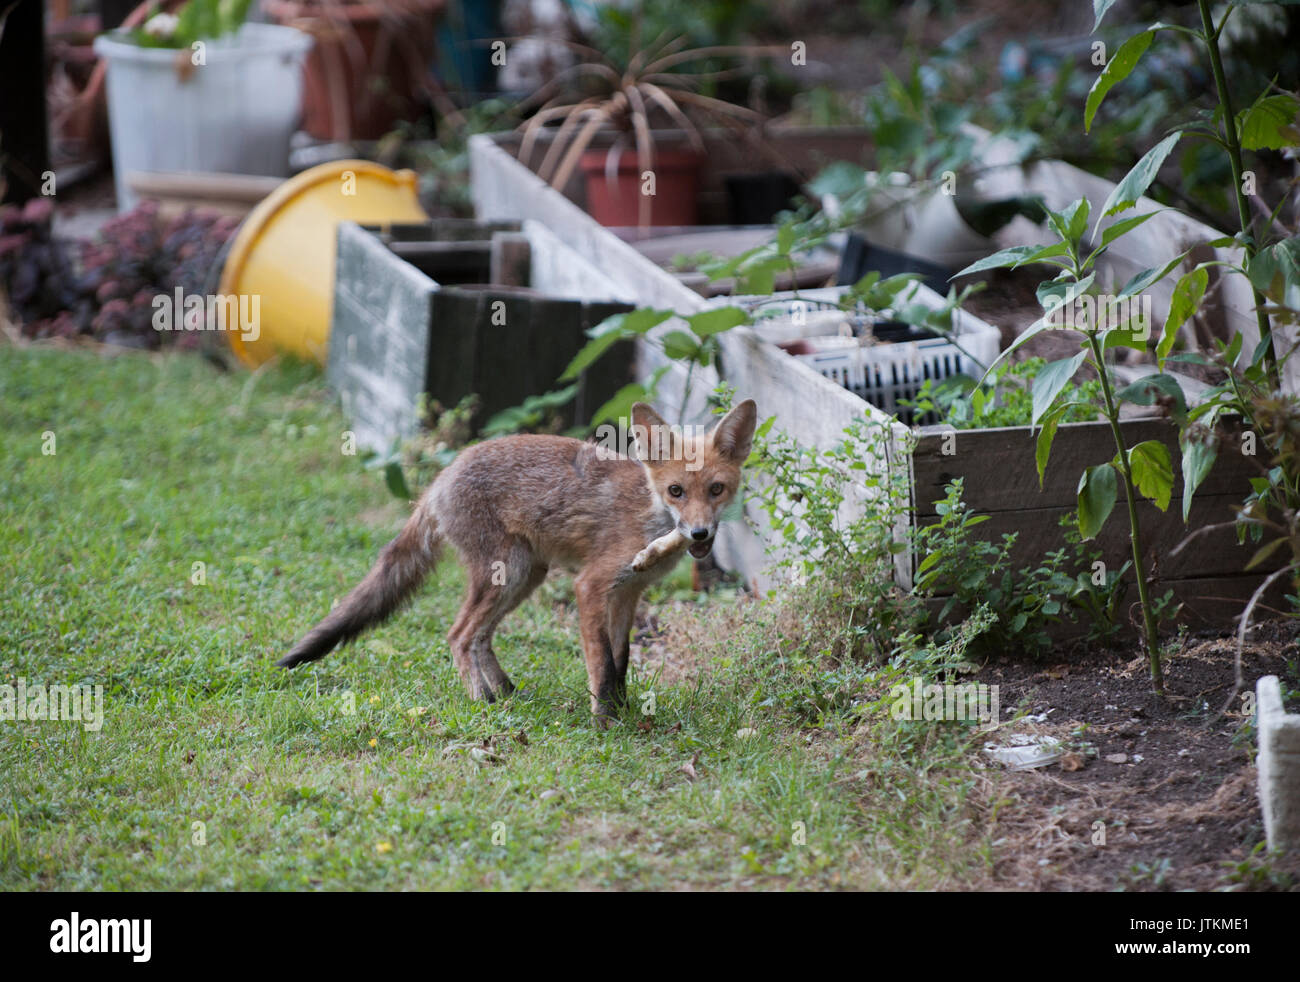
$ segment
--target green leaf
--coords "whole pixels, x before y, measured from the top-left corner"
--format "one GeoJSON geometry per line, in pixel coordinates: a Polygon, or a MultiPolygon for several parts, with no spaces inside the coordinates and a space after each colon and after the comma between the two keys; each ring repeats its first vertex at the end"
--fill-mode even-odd
{"type": "Polygon", "coordinates": [[[1180,277],[1174,289],[1162,335],[1156,349],[1158,366],[1163,370],[1164,362],[1175,342],[1178,330],[1197,311],[1208,285],[1208,271],[1204,268],[1198,267],[1180,277]]]}
{"type": "Polygon", "coordinates": [[[1139,378],[1115,394],[1116,401],[1129,402],[1135,405],[1149,406],[1157,403],[1162,395],[1172,402],[1171,412],[1176,417],[1185,416],[1187,409],[1186,398],[1178,381],[1174,376],[1163,373],[1153,373],[1139,378]]]}
{"type": "Polygon", "coordinates": [[[1089,274],[1079,281],[1066,278],[1049,281],[1040,284],[1036,291],[1037,298],[1045,311],[1045,319],[1050,327],[1060,327],[1064,326],[1067,305],[1071,304],[1091,287],[1095,278],[1095,272],[1089,274]]]}
{"type": "Polygon", "coordinates": [[[1183,262],[1188,252],[1184,252],[1170,260],[1165,266],[1149,268],[1137,274],[1129,280],[1121,290],[1116,299],[1123,299],[1140,293],[1148,287],[1162,279],[1183,262]]]}
{"type": "Polygon", "coordinates": [[[1082,539],[1089,540],[1095,538],[1113,509],[1117,497],[1118,487],[1116,470],[1107,463],[1086,468],[1081,476],[1078,488],[1077,502],[1078,506],[1078,525],[1082,539]]]}
{"type": "Polygon", "coordinates": [[[1152,42],[1155,32],[1151,30],[1146,30],[1127,39],[1109,61],[1093,85],[1087,97],[1085,109],[1085,132],[1089,132],[1096,113],[1109,90],[1128,76],[1152,42]]]}
{"type": "Polygon", "coordinates": [[[1070,249],[1070,242],[1064,241],[1058,241],[1035,250],[1015,264],[1012,268],[1018,268],[1022,266],[1060,256],[1068,256],[1070,249]]]}
{"type": "Polygon", "coordinates": [[[1245,567],[1246,570],[1250,570],[1261,564],[1275,551],[1281,546],[1289,541],[1286,537],[1273,540],[1257,550],[1245,567]]]}
{"type": "Polygon", "coordinates": [[[772,294],[774,290],[776,272],[785,265],[785,260],[777,258],[768,263],[761,264],[737,273],[737,287],[740,292],[751,295],[764,296],[772,294]]]}
{"type": "Polygon", "coordinates": [[[1167,510],[1171,497],[1173,482],[1173,471],[1168,449],[1161,441],[1147,440],[1128,450],[1129,467],[1135,487],[1162,511],[1167,510]]]}
{"type": "Polygon", "coordinates": [[[1253,105],[1237,114],[1237,124],[1241,148],[1245,150],[1280,150],[1289,145],[1291,141],[1285,131],[1295,121],[1300,105],[1294,97],[1288,94],[1262,95],[1253,105]]]}
{"type": "Polygon", "coordinates": [[[400,461],[391,461],[384,467],[384,476],[386,485],[392,494],[401,500],[408,501],[413,497],[404,476],[400,461]]]}
{"type": "Polygon", "coordinates": [[[1040,247],[1032,246],[1016,246],[1001,250],[970,265],[954,275],[952,279],[976,272],[997,268],[1013,267],[1035,252],[1040,251],[1040,247]]]}
{"type": "Polygon", "coordinates": [[[1294,236],[1260,250],[1248,264],[1248,275],[1253,286],[1262,293],[1279,302],[1292,307],[1300,307],[1300,236],[1294,236]]]}
{"type": "Polygon", "coordinates": [[[702,311],[684,318],[699,338],[706,338],[750,322],[750,318],[747,312],[735,305],[702,311]]]}
{"type": "Polygon", "coordinates": [[[1142,224],[1161,212],[1152,211],[1127,218],[1109,225],[1102,233],[1101,245],[1106,246],[1132,229],[1142,224]]]}
{"type": "Polygon", "coordinates": [[[594,412],[589,425],[594,427],[603,422],[610,421],[614,422],[630,418],[632,405],[638,401],[652,402],[655,397],[659,380],[669,367],[665,365],[655,370],[646,386],[636,381],[623,386],[605,403],[594,412]]]}
{"type": "Polygon", "coordinates": [[[1043,418],[1037,438],[1035,456],[1040,485],[1042,489],[1046,466],[1049,460],[1051,448],[1060,422],[1068,411],[1069,405],[1058,406],[1043,418]]]}
{"type": "Polygon", "coordinates": [[[700,341],[687,331],[675,330],[663,335],[661,339],[665,356],[675,360],[695,360],[700,353],[701,349],[700,341]]]}
{"type": "Polygon", "coordinates": [[[1100,218],[1121,212],[1133,206],[1140,200],[1156,177],[1160,168],[1181,137],[1183,132],[1179,131],[1167,137],[1141,158],[1138,162],[1112,191],[1104,204],[1100,218]]]}
{"type": "Polygon", "coordinates": [[[1060,213],[1048,211],[1048,222],[1064,242],[1077,242],[1081,237],[1086,229],[1090,210],[1090,204],[1087,198],[1079,198],[1072,202],[1060,213]]]}
{"type": "Polygon", "coordinates": [[[1082,351],[1075,355],[1049,363],[1041,368],[1034,379],[1032,390],[1032,400],[1033,404],[1031,424],[1036,425],[1047,412],[1060,393],[1070,381],[1087,356],[1087,351],[1082,351]]]}
{"type": "Polygon", "coordinates": [[[1114,4],[1117,0],[1093,0],[1093,5],[1095,17],[1093,32],[1097,30],[1107,12],[1114,4]]]}
{"type": "Polygon", "coordinates": [[[781,256],[788,256],[795,241],[795,230],[793,222],[787,222],[779,227],[777,238],[777,251],[781,256]]]}
{"type": "Polygon", "coordinates": [[[1183,521],[1187,523],[1194,494],[1196,490],[1210,472],[1217,456],[1217,446],[1211,441],[1188,440],[1184,432],[1180,437],[1182,456],[1183,496],[1182,507],[1183,521]]]}
{"type": "Polygon", "coordinates": [[[632,311],[613,315],[586,332],[591,340],[578,352],[560,377],[559,381],[570,381],[596,361],[616,342],[645,334],[674,315],[672,311],[642,308],[632,311]]]}

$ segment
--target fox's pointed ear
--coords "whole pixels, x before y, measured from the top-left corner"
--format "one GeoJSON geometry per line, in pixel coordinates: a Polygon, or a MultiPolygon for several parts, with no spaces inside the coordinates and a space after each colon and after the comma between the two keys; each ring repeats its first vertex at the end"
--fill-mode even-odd
{"type": "Polygon", "coordinates": [[[743,463],[750,454],[757,416],[755,402],[751,399],[747,399],[734,407],[720,420],[710,435],[713,447],[737,463],[743,463]]]}
{"type": "Polygon", "coordinates": [[[670,429],[660,415],[646,403],[636,401],[630,409],[631,424],[630,431],[634,441],[638,458],[643,461],[651,461],[653,448],[657,445],[662,446],[663,435],[669,433],[670,429]]]}

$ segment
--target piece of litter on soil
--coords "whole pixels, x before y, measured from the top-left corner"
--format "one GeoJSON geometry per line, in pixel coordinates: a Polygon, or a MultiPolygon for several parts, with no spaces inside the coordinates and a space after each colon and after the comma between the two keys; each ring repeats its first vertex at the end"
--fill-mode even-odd
{"type": "Polygon", "coordinates": [[[1046,721],[1048,715],[1056,709],[1050,708],[1041,713],[1028,715],[1023,718],[1027,721],[1042,723],[1046,721]]]}
{"type": "Polygon", "coordinates": [[[1023,770],[1047,766],[1061,759],[1063,751],[1059,740],[1046,736],[1031,736],[1023,734],[1013,734],[1009,739],[1010,746],[999,746],[995,744],[985,744],[984,752],[996,761],[1013,770],[1023,770]]]}
{"type": "Polygon", "coordinates": [[[1113,711],[1117,711],[1119,706],[1112,704],[1108,704],[1104,706],[1104,710],[1113,711]]]}
{"type": "Polygon", "coordinates": [[[1116,753],[1114,754],[1110,754],[1105,757],[1105,761],[1115,764],[1125,764],[1128,760],[1128,756],[1124,753],[1116,753]]]}
{"type": "Polygon", "coordinates": [[[1143,761],[1143,756],[1139,754],[1134,754],[1131,760],[1135,763],[1139,763],[1143,761]]]}

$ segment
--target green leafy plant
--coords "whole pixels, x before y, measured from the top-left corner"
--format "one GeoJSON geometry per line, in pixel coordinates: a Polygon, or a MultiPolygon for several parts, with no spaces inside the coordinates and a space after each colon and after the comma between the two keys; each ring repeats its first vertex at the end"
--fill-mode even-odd
{"type": "Polygon", "coordinates": [[[940,521],[915,531],[915,551],[921,558],[916,570],[914,590],[923,597],[945,596],[933,623],[942,636],[952,632],[954,614],[963,614],[984,604],[995,616],[981,636],[979,646],[989,651],[1022,650],[1035,654],[1051,649],[1049,626],[1069,617],[1069,600],[1078,583],[1066,569],[1066,549],[1049,552],[1038,566],[1012,571],[1009,559],[1018,533],[1004,533],[1000,543],[991,542],[973,531],[990,516],[976,514],[962,502],[963,481],[959,478],[945,486],[945,497],[934,504],[940,521]]]}
{"type": "Polygon", "coordinates": [[[909,546],[896,535],[908,509],[907,474],[900,468],[891,466],[883,451],[886,441],[878,426],[863,420],[850,424],[841,442],[828,449],[803,446],[774,427],[775,417],[770,417],[756,429],[754,449],[746,466],[750,499],[766,514],[776,534],[778,565],[797,581],[818,584],[803,609],[809,623],[808,637],[815,638],[823,633],[815,624],[839,625],[834,647],[839,655],[885,660],[892,652],[893,639],[919,625],[919,601],[894,583],[895,560],[909,546]],[[860,508],[852,509],[850,496],[862,495],[860,508]]]}
{"type": "MultiPolygon", "coordinates": [[[[1046,365],[1044,358],[1032,357],[1016,363],[1004,362],[991,371],[982,386],[966,376],[956,376],[937,382],[927,379],[915,399],[903,402],[913,410],[914,417],[926,416],[934,419],[936,423],[962,429],[1027,426],[1033,422],[1032,381],[1046,365]]],[[[1071,404],[1061,422],[1083,422],[1096,419],[1098,415],[1095,407],[1101,397],[1100,381],[1090,379],[1078,384],[1068,383],[1060,397],[1071,404]]]]}
{"type": "Polygon", "coordinates": [[[198,41],[216,39],[236,32],[246,21],[251,5],[251,0],[189,0],[173,15],[153,13],[142,26],[131,31],[129,36],[134,43],[144,47],[188,48],[198,41]]]}
{"type": "MultiPolygon", "coordinates": [[[[1234,196],[1246,269],[1250,268],[1260,250],[1248,205],[1243,151],[1282,147],[1286,132],[1300,110],[1300,102],[1291,93],[1261,93],[1250,106],[1238,112],[1233,94],[1229,88],[1221,56],[1220,39],[1236,5],[1228,5],[1216,23],[1208,0],[1197,0],[1200,29],[1158,22],[1125,40],[1101,73],[1089,93],[1085,107],[1084,128],[1088,129],[1108,92],[1126,79],[1160,32],[1174,33],[1189,38],[1206,52],[1219,103],[1209,118],[1192,122],[1176,130],[1156,147],[1162,153],[1142,158],[1147,165],[1144,187],[1150,184],[1161,163],[1184,133],[1192,133],[1222,147],[1231,167],[1234,196]]],[[[1272,334],[1264,296],[1252,276],[1260,345],[1269,382],[1276,388],[1279,379],[1276,354],[1271,343],[1272,334]]],[[[1181,278],[1177,290],[1182,290],[1190,314],[1195,311],[1204,292],[1204,263],[1181,278]]],[[[1094,0],[1095,31],[1115,0],[1094,0]]]]}
{"type": "MultiPolygon", "coordinates": [[[[537,171],[541,179],[563,188],[597,133],[603,129],[616,131],[620,143],[631,136],[640,173],[653,169],[655,147],[654,124],[662,120],[683,131],[695,151],[704,153],[704,141],[692,116],[702,116],[727,125],[759,123],[760,113],[699,91],[713,74],[716,60],[752,57],[786,52],[788,48],[726,45],[687,48],[688,38],[668,29],[642,40],[642,18],[613,15],[600,47],[572,42],[561,42],[585,59],[561,72],[525,102],[523,109],[539,108],[523,125],[519,159],[528,163],[545,128],[559,124],[537,171]],[[691,63],[700,66],[695,72],[684,69],[691,63]]],[[[640,195],[640,224],[649,224],[651,196],[640,195]]]]}
{"type": "MultiPolygon", "coordinates": [[[[1160,371],[1122,388],[1117,385],[1107,353],[1120,346],[1144,350],[1152,325],[1145,321],[1140,305],[1134,307],[1127,302],[1174,269],[1186,254],[1137,274],[1113,297],[1099,297],[1094,287],[1096,260],[1111,242],[1151,218],[1152,212],[1117,221],[1101,232],[1099,244],[1089,250],[1085,241],[1091,211],[1088,199],[1078,199],[1059,212],[1048,211],[1048,224],[1058,239],[1046,246],[1020,246],[1003,250],[966,268],[961,275],[988,269],[1042,263],[1058,268],[1057,276],[1040,284],[1037,294],[1046,314],[1023,332],[999,357],[1000,362],[1041,331],[1064,325],[1064,315],[1079,307],[1079,318],[1069,317],[1083,337],[1078,354],[1045,364],[1034,377],[1032,423],[1040,428],[1035,457],[1041,483],[1058,426],[1078,401],[1063,394],[1078,370],[1087,364],[1100,380],[1100,401],[1095,407],[1109,425],[1117,452],[1112,459],[1085,467],[1078,486],[1078,526],[1083,539],[1095,538],[1110,515],[1122,490],[1127,509],[1133,562],[1143,616],[1143,637],[1149,660],[1153,689],[1162,696],[1164,687],[1155,613],[1150,597],[1137,502],[1140,494],[1162,511],[1168,509],[1173,485],[1173,468],[1166,446],[1152,439],[1128,447],[1120,425],[1120,407],[1125,402],[1149,406],[1159,401],[1176,420],[1186,419],[1187,405],[1177,378],[1160,371]]],[[[1101,211],[1104,218],[1131,208],[1142,195],[1172,143],[1169,138],[1145,156],[1111,194],[1101,211]]],[[[1184,519],[1196,486],[1206,473],[1184,458],[1184,519]]],[[[1164,357],[1172,345],[1177,325],[1167,323],[1155,349],[1164,357]]]]}
{"type": "MultiPolygon", "coordinates": [[[[1300,322],[1300,238],[1291,233],[1275,238],[1281,204],[1261,224],[1254,221],[1249,209],[1245,153],[1300,145],[1300,129],[1296,125],[1300,99],[1271,85],[1242,110],[1229,86],[1221,52],[1222,35],[1237,6],[1228,4],[1216,21],[1206,0],[1197,0],[1200,28],[1157,23],[1126,40],[1094,85],[1085,109],[1085,126],[1089,126],[1108,92],[1127,77],[1160,33],[1171,32],[1190,39],[1206,54],[1218,99],[1214,111],[1172,132],[1147,158],[1147,174],[1153,174],[1178,140],[1186,134],[1220,148],[1230,168],[1238,234],[1209,244],[1216,247],[1238,245],[1244,258],[1240,264],[1217,260],[1199,263],[1177,280],[1163,338],[1155,350],[1160,368],[1175,358],[1215,365],[1224,375],[1180,421],[1185,484],[1184,518],[1197,484],[1212,467],[1219,448],[1218,421],[1238,414],[1264,444],[1272,465],[1252,481],[1253,491],[1237,514],[1239,537],[1259,541],[1267,527],[1275,537],[1256,552],[1247,568],[1257,567],[1288,542],[1293,560],[1264,580],[1244,611],[1239,625],[1236,682],[1229,704],[1242,686],[1240,651],[1254,608],[1266,589],[1279,577],[1300,571],[1300,539],[1295,538],[1295,516],[1300,508],[1300,463],[1290,448],[1295,416],[1292,398],[1281,390],[1281,369],[1295,349],[1278,350],[1271,320],[1293,328],[1300,322]],[[1254,301],[1259,341],[1248,354],[1241,334],[1235,335],[1209,358],[1193,354],[1171,355],[1175,331],[1201,308],[1209,286],[1209,267],[1216,265],[1248,278],[1254,301]]],[[[1097,28],[1114,0],[1094,0],[1097,28]]]]}

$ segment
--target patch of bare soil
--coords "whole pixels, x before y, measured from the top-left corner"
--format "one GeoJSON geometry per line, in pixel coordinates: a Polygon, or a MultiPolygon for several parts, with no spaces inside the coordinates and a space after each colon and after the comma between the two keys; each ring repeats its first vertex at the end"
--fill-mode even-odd
{"type": "MultiPolygon", "coordinates": [[[[1263,836],[1253,760],[1253,728],[1240,699],[1225,716],[1218,713],[1233,688],[1235,643],[1230,637],[1202,636],[1186,639],[1165,662],[1167,701],[1153,698],[1146,660],[1129,652],[1095,651],[1071,654],[1070,661],[1048,666],[1011,661],[987,664],[977,681],[998,685],[1004,720],[1011,705],[1033,717],[989,733],[988,741],[1006,744],[1011,732],[1050,736],[1066,745],[1061,762],[1037,770],[1007,771],[991,764],[983,793],[986,833],[995,846],[991,888],[1026,890],[1116,890],[1300,889],[1300,861],[1267,863],[1251,853],[1263,836]]],[[[1248,693],[1260,676],[1277,673],[1291,688],[1300,683],[1300,653],[1292,626],[1279,623],[1263,625],[1243,652],[1243,676],[1248,693]]]]}
{"type": "Polygon", "coordinates": [[[665,684],[672,684],[696,677],[708,668],[708,652],[716,649],[715,637],[728,636],[739,628],[754,600],[746,594],[738,594],[733,605],[723,608],[719,605],[703,609],[692,603],[675,602],[651,607],[643,603],[632,636],[629,659],[640,677],[656,677],[665,684]]]}

